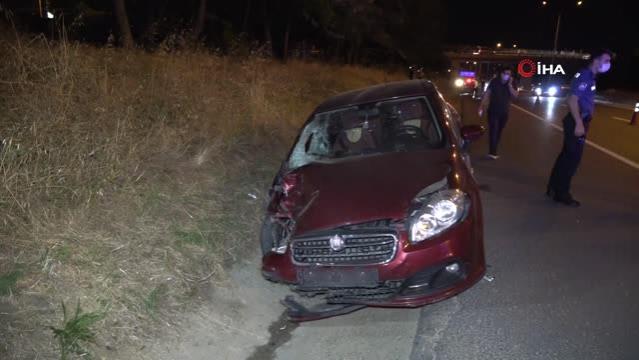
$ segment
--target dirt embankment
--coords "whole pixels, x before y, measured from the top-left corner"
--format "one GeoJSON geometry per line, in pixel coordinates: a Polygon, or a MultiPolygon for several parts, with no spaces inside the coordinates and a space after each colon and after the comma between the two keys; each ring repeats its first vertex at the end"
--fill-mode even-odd
{"type": "MultiPolygon", "coordinates": [[[[58,358],[62,350],[72,357],[87,351],[103,358],[153,358],[169,350],[152,345],[169,344],[165,339],[177,337],[198,318],[225,333],[234,335],[234,313],[248,310],[235,300],[255,296],[250,279],[240,290],[237,279],[227,271],[233,264],[250,269],[256,267],[256,233],[269,183],[297,128],[321,98],[343,91],[402,77],[374,69],[295,62],[284,65],[267,59],[221,57],[198,51],[175,54],[132,52],[17,37],[0,40],[0,136],[3,140],[0,162],[0,359],[58,358]],[[72,341],[82,335],[87,341],[72,341]]],[[[265,343],[264,335],[252,334],[256,344],[265,343]]],[[[274,319],[262,319],[266,327],[274,319]]]]}

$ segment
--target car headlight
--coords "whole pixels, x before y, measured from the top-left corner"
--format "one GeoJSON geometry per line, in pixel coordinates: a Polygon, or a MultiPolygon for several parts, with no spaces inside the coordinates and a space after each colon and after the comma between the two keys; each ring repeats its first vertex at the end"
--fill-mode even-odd
{"type": "Polygon", "coordinates": [[[541,96],[543,92],[541,87],[536,87],[534,91],[536,92],[534,93],[538,96],[541,96]]]}
{"type": "Polygon", "coordinates": [[[548,88],[548,95],[551,96],[555,96],[557,94],[558,90],[556,86],[552,86],[548,88]]]}
{"type": "Polygon", "coordinates": [[[457,189],[447,189],[423,197],[417,200],[421,206],[412,213],[410,217],[410,241],[413,243],[418,243],[434,236],[442,232],[463,220],[467,215],[470,202],[469,198],[467,194],[457,189]]]}
{"type": "Polygon", "coordinates": [[[455,80],[454,85],[457,87],[461,87],[465,84],[464,83],[463,79],[459,78],[455,80]]]}

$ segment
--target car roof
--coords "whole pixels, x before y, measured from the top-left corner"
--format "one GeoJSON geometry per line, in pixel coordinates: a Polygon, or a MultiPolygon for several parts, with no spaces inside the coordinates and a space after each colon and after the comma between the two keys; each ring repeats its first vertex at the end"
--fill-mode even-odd
{"type": "Polygon", "coordinates": [[[385,100],[405,97],[431,95],[437,92],[431,81],[418,79],[420,80],[410,80],[391,82],[342,93],[327,99],[316,108],[315,113],[325,112],[351,106],[385,100]]]}

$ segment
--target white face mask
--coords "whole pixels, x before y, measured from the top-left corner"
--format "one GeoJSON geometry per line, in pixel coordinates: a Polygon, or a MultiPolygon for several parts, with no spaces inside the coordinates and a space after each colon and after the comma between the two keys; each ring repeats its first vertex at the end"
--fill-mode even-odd
{"type": "Polygon", "coordinates": [[[602,73],[608,72],[611,67],[611,63],[609,62],[605,63],[602,63],[599,68],[599,72],[602,73]]]}

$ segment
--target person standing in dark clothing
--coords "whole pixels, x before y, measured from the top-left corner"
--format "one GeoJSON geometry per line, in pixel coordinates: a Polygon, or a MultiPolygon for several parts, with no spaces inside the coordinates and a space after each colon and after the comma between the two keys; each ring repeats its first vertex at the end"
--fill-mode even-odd
{"type": "Polygon", "coordinates": [[[570,110],[563,120],[564,141],[561,152],[557,158],[551,173],[547,188],[546,194],[552,197],[557,202],[570,206],[579,207],[581,203],[573,198],[570,191],[571,181],[578,168],[586,140],[586,136],[593,113],[596,88],[595,78],[597,74],[604,73],[610,69],[612,53],[608,50],[599,50],[591,55],[591,59],[589,65],[577,73],[572,80],[567,102],[570,110]]]}
{"type": "Polygon", "coordinates": [[[498,159],[497,150],[502,132],[508,120],[509,109],[511,100],[517,96],[518,92],[513,85],[512,71],[508,68],[501,68],[497,76],[490,81],[480,104],[478,111],[479,116],[482,117],[485,109],[488,108],[489,142],[489,157],[493,159],[498,159]]]}

